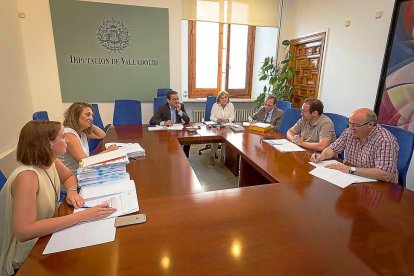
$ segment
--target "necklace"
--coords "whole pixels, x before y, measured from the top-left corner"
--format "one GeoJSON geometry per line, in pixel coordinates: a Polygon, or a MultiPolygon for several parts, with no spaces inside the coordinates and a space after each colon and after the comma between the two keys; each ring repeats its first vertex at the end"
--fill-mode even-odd
{"type": "Polygon", "coordinates": [[[56,186],[47,172],[44,168],[43,169],[47,176],[49,180],[51,185],[52,185],[54,193],[55,193],[55,209],[56,207],[57,206],[59,201],[58,200],[58,196],[56,186]]]}

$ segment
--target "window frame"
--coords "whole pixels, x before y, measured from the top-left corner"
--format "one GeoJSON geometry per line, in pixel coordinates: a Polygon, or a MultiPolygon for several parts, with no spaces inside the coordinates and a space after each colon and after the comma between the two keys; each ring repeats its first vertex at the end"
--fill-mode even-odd
{"type": "MultiPolygon", "coordinates": [[[[222,85],[223,72],[222,71],[223,35],[224,23],[219,23],[218,67],[217,70],[217,87],[213,88],[195,88],[196,76],[196,59],[197,55],[196,50],[196,25],[197,21],[188,20],[188,82],[189,98],[205,97],[211,95],[217,95],[221,89],[222,85]]],[[[228,24],[227,40],[226,51],[227,51],[226,60],[225,88],[229,93],[231,97],[238,98],[251,98],[252,80],[254,57],[255,36],[256,26],[248,26],[247,55],[245,88],[241,89],[228,89],[229,67],[230,44],[231,26],[233,24],[228,24]]]]}

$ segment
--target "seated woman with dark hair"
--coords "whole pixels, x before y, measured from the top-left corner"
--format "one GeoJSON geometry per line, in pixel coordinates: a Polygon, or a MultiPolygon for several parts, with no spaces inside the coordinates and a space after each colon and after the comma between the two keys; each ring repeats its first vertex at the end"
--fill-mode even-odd
{"type": "Polygon", "coordinates": [[[49,121],[30,121],[21,129],[17,149],[17,160],[21,163],[11,174],[0,192],[0,275],[12,275],[21,265],[39,237],[47,235],[81,222],[101,219],[111,215],[116,209],[110,207],[106,204],[102,204],[83,211],[65,216],[52,218],[57,208],[62,183],[68,192],[66,199],[68,203],[76,208],[83,207],[84,201],[77,192],[77,179],[72,173],[57,157],[65,153],[67,145],[67,139],[60,122],[49,121]]]}
{"type": "MultiPolygon", "coordinates": [[[[75,176],[78,168],[80,160],[89,156],[90,155],[88,143],[88,138],[101,139],[105,137],[106,133],[100,128],[93,124],[93,114],[92,107],[90,104],[83,102],[75,102],[64,112],[64,130],[69,141],[68,142],[67,152],[63,155],[59,157],[65,166],[72,170],[72,172],[75,176]]],[[[116,149],[115,144],[102,152],[110,151],[116,149]]]]}

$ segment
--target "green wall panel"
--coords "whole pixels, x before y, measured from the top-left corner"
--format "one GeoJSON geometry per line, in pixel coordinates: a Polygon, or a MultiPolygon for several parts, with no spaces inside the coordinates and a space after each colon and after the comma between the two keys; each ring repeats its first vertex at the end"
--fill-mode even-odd
{"type": "Polygon", "coordinates": [[[50,0],[50,4],[60,83],[63,102],[85,101],[90,102],[112,102],[116,99],[137,99],[143,101],[152,101],[155,96],[157,88],[170,87],[169,72],[169,50],[168,9],[76,1],[72,0],[50,0]]]}

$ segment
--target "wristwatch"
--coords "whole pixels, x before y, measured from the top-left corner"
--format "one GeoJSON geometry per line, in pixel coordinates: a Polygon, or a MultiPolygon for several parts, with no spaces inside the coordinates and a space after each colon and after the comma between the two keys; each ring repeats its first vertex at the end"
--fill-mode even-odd
{"type": "Polygon", "coordinates": [[[351,174],[355,174],[355,173],[357,169],[356,167],[350,166],[349,167],[349,171],[348,169],[350,175],[351,174]]]}

